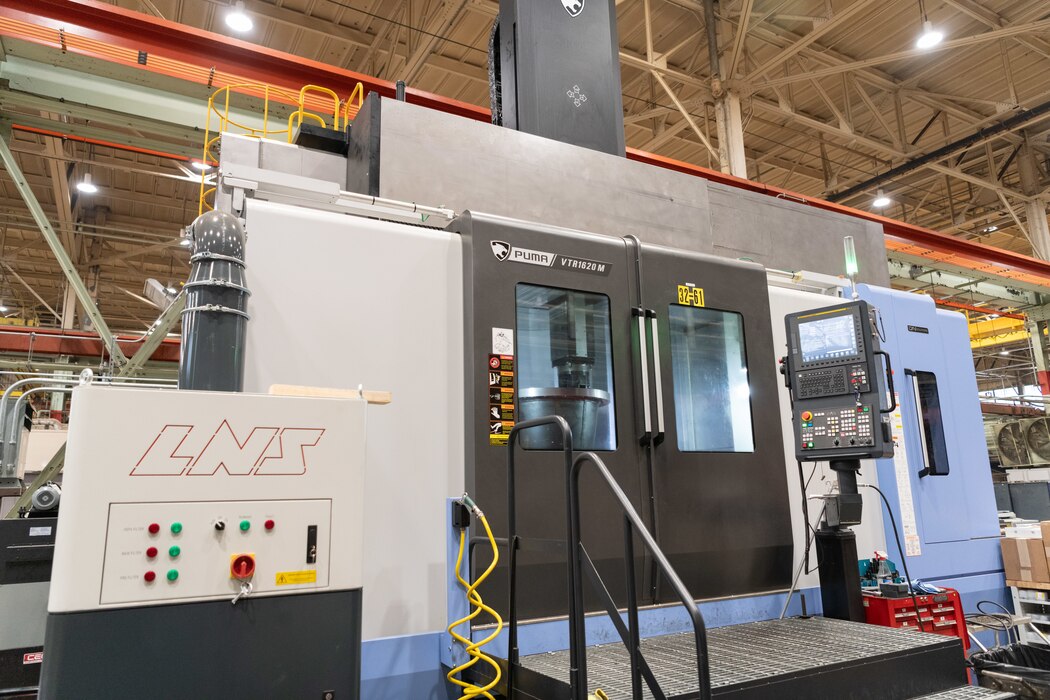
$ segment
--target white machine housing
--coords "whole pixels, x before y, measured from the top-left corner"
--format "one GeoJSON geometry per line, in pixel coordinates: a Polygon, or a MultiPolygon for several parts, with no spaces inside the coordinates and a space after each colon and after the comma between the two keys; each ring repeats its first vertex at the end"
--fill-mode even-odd
{"type": "Polygon", "coordinates": [[[311,398],[230,393],[137,389],[87,384],[74,390],[63,490],[62,527],[57,537],[48,611],[54,613],[228,599],[240,592],[243,583],[230,573],[234,558],[249,554],[255,562],[251,596],[265,596],[354,589],[362,587],[363,507],[366,402],[362,399],[311,398]]]}

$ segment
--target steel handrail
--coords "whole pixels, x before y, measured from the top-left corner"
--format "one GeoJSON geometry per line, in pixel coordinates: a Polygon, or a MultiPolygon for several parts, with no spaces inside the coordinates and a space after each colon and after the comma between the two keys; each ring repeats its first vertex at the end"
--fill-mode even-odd
{"type": "MultiPolygon", "coordinates": [[[[680,579],[623,491],[599,456],[592,452],[585,452],[577,456],[572,465],[569,483],[570,534],[573,577],[577,581],[582,564],[582,542],[580,537],[579,478],[582,467],[588,463],[593,464],[620,505],[625,517],[625,555],[632,557],[628,562],[628,611],[631,641],[623,640],[631,655],[632,684],[636,700],[641,698],[640,682],[637,599],[633,588],[633,534],[637,533],[659,569],[666,578],[689,615],[693,624],[697,655],[697,668],[700,700],[710,700],[711,694],[706,627],[703,617],[695,601],[680,579]]],[[[583,587],[576,587],[573,595],[577,597],[572,607],[582,611],[583,587]]],[[[583,688],[573,688],[574,700],[583,700],[586,696],[586,679],[583,688]]],[[[580,624],[584,620],[580,614],[580,624]]]]}
{"type": "MultiPolygon", "coordinates": [[[[553,425],[561,432],[561,448],[564,458],[567,507],[571,507],[570,488],[569,482],[572,469],[573,449],[572,431],[566,420],[560,416],[547,416],[517,423],[509,433],[507,462],[508,476],[508,532],[509,550],[508,671],[507,680],[508,688],[512,688],[515,666],[518,661],[516,579],[518,540],[516,525],[516,489],[514,461],[517,438],[522,431],[538,427],[553,425]]],[[[575,592],[579,579],[571,547],[566,546],[567,561],[569,618],[570,688],[579,688],[579,677],[586,677],[585,630],[582,606],[577,608],[575,592]]],[[[571,519],[567,519],[567,544],[572,542],[571,519]]],[[[582,696],[577,700],[586,700],[582,696]]]]}

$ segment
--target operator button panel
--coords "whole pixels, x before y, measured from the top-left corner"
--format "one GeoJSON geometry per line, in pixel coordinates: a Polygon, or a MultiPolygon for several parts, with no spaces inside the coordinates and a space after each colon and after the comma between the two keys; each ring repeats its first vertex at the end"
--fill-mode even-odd
{"type": "Polygon", "coordinates": [[[138,503],[110,504],[100,599],[100,604],[119,604],[186,599],[232,597],[240,591],[243,582],[252,582],[252,595],[327,587],[329,578],[331,503],[329,499],[300,500],[138,503]]]}
{"type": "Polygon", "coordinates": [[[877,413],[871,405],[860,405],[850,404],[849,406],[823,409],[810,409],[799,411],[798,418],[799,442],[804,450],[815,450],[837,449],[853,447],[868,447],[874,444],[875,417],[877,413]]]}

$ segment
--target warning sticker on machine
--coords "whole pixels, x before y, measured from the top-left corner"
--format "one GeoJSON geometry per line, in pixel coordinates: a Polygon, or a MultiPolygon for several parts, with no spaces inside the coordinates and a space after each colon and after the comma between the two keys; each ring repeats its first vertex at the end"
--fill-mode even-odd
{"type": "Polygon", "coordinates": [[[493,327],[492,330],[492,348],[491,352],[498,355],[513,355],[514,349],[514,329],[500,328],[493,327]]]}
{"type": "Polygon", "coordinates": [[[918,531],[911,485],[911,471],[908,464],[908,459],[904,437],[903,419],[899,403],[899,393],[895,397],[898,406],[892,415],[892,433],[894,445],[894,455],[893,459],[898,493],[901,524],[904,542],[905,556],[912,557],[921,555],[921,542],[918,531]]]}
{"type": "Polygon", "coordinates": [[[302,570],[296,571],[277,572],[275,576],[275,584],[279,586],[288,585],[295,585],[316,583],[317,578],[317,574],[316,570],[302,570]]]}
{"type": "Polygon", "coordinates": [[[501,446],[508,444],[509,434],[515,423],[514,384],[514,356],[507,354],[494,354],[488,355],[488,409],[486,419],[490,445],[501,446]]]}

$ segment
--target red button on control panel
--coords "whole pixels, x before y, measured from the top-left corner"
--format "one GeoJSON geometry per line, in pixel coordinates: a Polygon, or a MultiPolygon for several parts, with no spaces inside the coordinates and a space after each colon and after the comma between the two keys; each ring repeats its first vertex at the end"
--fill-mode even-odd
{"type": "Polygon", "coordinates": [[[157,556],[158,551],[156,547],[149,547],[146,551],[146,556],[151,559],[157,556]]]}
{"type": "Polygon", "coordinates": [[[803,411],[801,415],[802,420],[807,421],[811,420],[813,416],[813,414],[809,411],[803,411]]]}
{"type": "Polygon", "coordinates": [[[148,526],[148,530],[150,534],[157,534],[160,529],[160,525],[157,523],[152,523],[148,526]]]}
{"type": "Polygon", "coordinates": [[[233,557],[230,568],[231,578],[243,581],[251,579],[254,574],[256,566],[255,560],[253,554],[240,554],[233,557]]]}
{"type": "Polygon", "coordinates": [[[147,571],[144,575],[144,580],[148,583],[153,582],[156,577],[155,571],[147,571]]]}
{"type": "Polygon", "coordinates": [[[273,519],[269,519],[264,522],[264,528],[267,530],[271,530],[275,527],[275,523],[273,519]]]}

